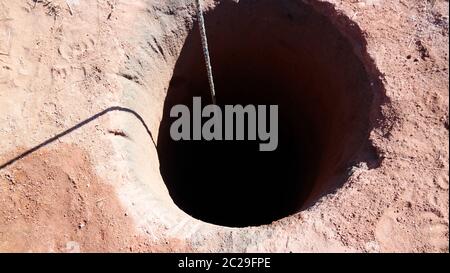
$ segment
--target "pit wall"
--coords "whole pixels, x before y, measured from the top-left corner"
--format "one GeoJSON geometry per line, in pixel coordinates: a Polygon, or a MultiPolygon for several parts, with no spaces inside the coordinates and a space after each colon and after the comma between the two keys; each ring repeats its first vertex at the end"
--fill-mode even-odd
{"type": "MultiPolygon", "coordinates": [[[[162,117],[164,102],[169,82],[178,56],[189,31],[193,27],[196,11],[192,1],[136,1],[123,5],[118,5],[116,12],[128,17],[126,21],[117,24],[118,32],[115,39],[120,42],[121,53],[124,57],[118,74],[126,77],[118,77],[122,91],[119,104],[140,114],[151,132],[154,141],[157,141],[159,124],[162,117]]],[[[111,119],[111,122],[120,126],[128,133],[132,142],[120,138],[113,140],[114,148],[120,159],[113,158],[111,164],[117,165],[125,175],[124,181],[120,187],[119,194],[126,206],[132,208],[132,215],[138,227],[156,240],[165,239],[173,237],[185,239],[195,245],[212,234],[222,234],[221,236],[239,237],[244,240],[251,233],[259,234],[263,238],[278,228],[276,223],[268,226],[237,229],[217,226],[202,222],[191,217],[179,209],[172,201],[159,172],[158,154],[153,142],[140,122],[131,115],[120,115],[120,118],[111,119]]],[[[369,55],[365,51],[365,41],[360,30],[344,15],[336,12],[331,4],[326,2],[306,1],[318,11],[328,16],[355,47],[355,52],[360,58],[373,78],[374,88],[380,88],[379,73],[374,66],[369,55]]],[[[214,7],[219,2],[208,1],[207,9],[214,7]]],[[[371,117],[374,123],[379,117],[378,109],[371,117]]],[[[258,249],[254,243],[245,244],[251,249],[258,249]]],[[[332,242],[333,247],[344,250],[337,242],[332,242]]],[[[383,98],[378,95],[374,102],[379,103],[383,98]]]]}

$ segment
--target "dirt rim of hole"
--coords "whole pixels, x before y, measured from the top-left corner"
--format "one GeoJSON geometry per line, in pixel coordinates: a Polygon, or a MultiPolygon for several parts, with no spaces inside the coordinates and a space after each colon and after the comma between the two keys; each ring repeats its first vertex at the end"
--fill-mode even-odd
{"type": "Polygon", "coordinates": [[[223,226],[238,227],[257,226],[270,223],[310,207],[321,197],[341,187],[349,177],[351,168],[365,163],[369,168],[377,168],[381,161],[369,139],[369,134],[382,120],[380,108],[386,100],[380,74],[365,50],[365,41],[358,26],[349,20],[337,25],[328,6],[324,4],[314,7],[304,2],[263,0],[259,1],[222,1],[205,14],[206,23],[219,105],[262,105],[277,104],[280,110],[279,127],[279,148],[273,153],[259,153],[254,142],[176,142],[170,138],[170,125],[175,119],[170,117],[170,109],[177,104],[192,106],[193,96],[202,97],[204,103],[210,102],[205,66],[203,60],[199,32],[196,24],[191,28],[176,63],[168,89],[158,139],[158,150],[161,174],[172,198],[179,208],[199,220],[223,226]]]}

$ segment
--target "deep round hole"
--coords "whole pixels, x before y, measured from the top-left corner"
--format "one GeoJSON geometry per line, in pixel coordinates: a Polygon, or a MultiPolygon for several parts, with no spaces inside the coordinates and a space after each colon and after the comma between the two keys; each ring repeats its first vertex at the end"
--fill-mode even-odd
{"type": "Polygon", "coordinates": [[[358,163],[371,148],[368,138],[370,130],[369,118],[374,97],[369,78],[361,61],[355,54],[350,43],[333,25],[328,18],[301,1],[263,0],[258,1],[242,0],[238,3],[224,0],[214,9],[206,13],[206,23],[219,105],[279,105],[279,146],[275,152],[258,152],[258,142],[246,141],[173,141],[170,136],[170,127],[175,118],[170,118],[170,110],[174,105],[183,104],[192,107],[192,98],[200,95],[204,104],[211,102],[205,66],[203,60],[198,27],[194,26],[188,36],[175,67],[168,91],[158,139],[158,150],[161,174],[175,203],[183,210],[195,218],[214,224],[236,227],[266,224],[292,214],[313,204],[319,197],[343,184],[348,177],[348,168],[358,163]]]}

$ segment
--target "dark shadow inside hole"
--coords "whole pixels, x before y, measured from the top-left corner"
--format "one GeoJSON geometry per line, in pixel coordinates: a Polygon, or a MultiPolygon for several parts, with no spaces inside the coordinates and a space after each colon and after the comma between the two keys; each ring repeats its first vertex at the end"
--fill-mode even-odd
{"type": "Polygon", "coordinates": [[[198,29],[196,26],[190,31],[176,64],[165,102],[163,117],[159,130],[158,147],[161,174],[175,203],[187,213],[196,218],[214,224],[237,227],[266,224],[292,214],[313,204],[318,198],[342,185],[348,177],[348,168],[363,160],[377,159],[367,138],[370,131],[369,118],[373,100],[373,89],[361,61],[355,55],[350,44],[330,22],[327,18],[300,1],[270,0],[232,2],[224,0],[214,9],[206,14],[206,22],[219,105],[279,105],[279,146],[275,152],[258,152],[258,141],[173,141],[170,136],[170,127],[175,118],[170,118],[170,110],[174,105],[183,104],[192,108],[192,97],[201,96],[204,105],[211,102],[198,29]]]}

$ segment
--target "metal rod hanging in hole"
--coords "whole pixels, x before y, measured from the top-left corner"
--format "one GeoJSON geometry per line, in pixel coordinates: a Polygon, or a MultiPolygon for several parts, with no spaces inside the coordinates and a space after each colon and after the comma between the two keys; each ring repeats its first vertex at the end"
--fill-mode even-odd
{"type": "Polygon", "coordinates": [[[201,0],[195,0],[197,8],[197,14],[198,20],[201,39],[204,57],[207,71],[208,80],[209,82],[212,99],[212,103],[216,105],[216,94],[213,75],[213,71],[212,69],[210,55],[209,53],[208,42],[206,34],[205,22],[202,7],[201,0]]]}

